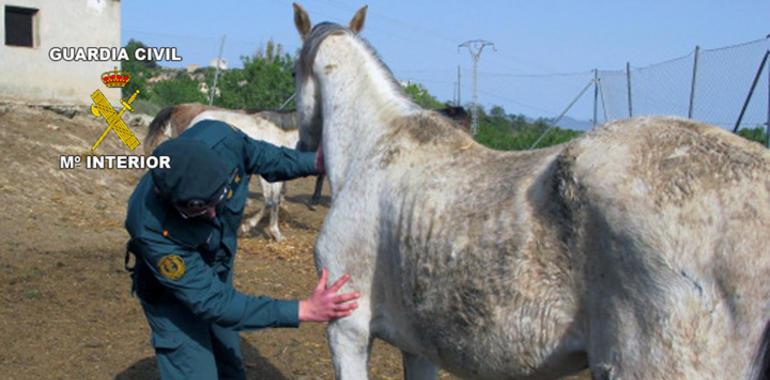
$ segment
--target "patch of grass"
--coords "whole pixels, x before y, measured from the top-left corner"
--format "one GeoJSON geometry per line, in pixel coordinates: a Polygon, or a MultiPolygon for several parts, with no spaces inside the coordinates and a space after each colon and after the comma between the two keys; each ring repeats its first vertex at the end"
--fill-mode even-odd
{"type": "Polygon", "coordinates": [[[20,275],[20,280],[24,282],[25,282],[36,279],[42,275],[42,271],[37,268],[31,268],[24,270],[20,275]]]}
{"type": "Polygon", "coordinates": [[[28,289],[23,294],[25,299],[27,299],[32,300],[41,298],[41,293],[39,290],[35,289],[28,289]]]}

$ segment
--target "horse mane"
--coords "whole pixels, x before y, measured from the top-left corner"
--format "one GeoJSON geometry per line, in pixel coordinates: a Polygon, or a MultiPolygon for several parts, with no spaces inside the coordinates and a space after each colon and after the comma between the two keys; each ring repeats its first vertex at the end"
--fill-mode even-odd
{"type": "Polygon", "coordinates": [[[321,22],[314,26],[304,42],[300,54],[298,63],[302,69],[301,72],[305,75],[312,71],[312,66],[321,44],[327,37],[335,35],[347,35],[362,43],[365,48],[375,60],[378,65],[384,72],[390,83],[392,88],[405,99],[416,106],[406,94],[390,69],[383,61],[378,53],[366,39],[348,29],[338,24],[330,22],[321,22]]]}
{"type": "Polygon", "coordinates": [[[384,63],[379,55],[367,40],[338,24],[329,22],[323,22],[314,26],[304,41],[298,64],[300,64],[302,76],[312,71],[312,65],[323,41],[328,37],[336,35],[348,35],[361,42],[366,50],[375,60],[379,67],[384,73],[394,91],[413,106],[422,111],[408,115],[404,115],[396,118],[392,121],[397,131],[404,131],[415,141],[419,144],[435,143],[439,142],[448,147],[461,147],[465,148],[473,144],[473,139],[466,133],[461,132],[463,128],[467,129],[467,114],[463,107],[453,107],[445,109],[435,110],[422,109],[408,97],[388,66],[384,63]]]}

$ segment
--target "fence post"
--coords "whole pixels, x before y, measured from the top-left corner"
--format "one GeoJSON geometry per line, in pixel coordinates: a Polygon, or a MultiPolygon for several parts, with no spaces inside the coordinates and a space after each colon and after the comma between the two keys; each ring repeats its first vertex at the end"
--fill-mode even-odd
{"type": "Polygon", "coordinates": [[[628,109],[628,113],[629,117],[633,117],[632,104],[632,94],[631,85],[630,66],[630,62],[627,62],[626,67],[627,90],[628,109]]]}
{"type": "Polygon", "coordinates": [[[599,93],[601,102],[601,107],[603,112],[604,120],[605,124],[609,120],[608,118],[604,96],[604,92],[603,88],[601,84],[601,79],[600,79],[596,81],[599,89],[599,93]]]}
{"type": "Polygon", "coordinates": [[[688,118],[692,119],[694,103],[694,99],[696,87],[697,70],[698,66],[699,53],[700,49],[698,45],[696,45],[694,52],[693,70],[692,73],[691,89],[688,112],[688,118]]]}
{"type": "Polygon", "coordinates": [[[596,127],[597,123],[598,99],[599,94],[598,91],[599,91],[598,84],[598,69],[594,69],[594,81],[593,79],[594,87],[594,93],[593,116],[593,123],[592,127],[596,127]]]}
{"type": "Polygon", "coordinates": [[[461,107],[463,106],[461,97],[460,96],[463,88],[460,76],[460,65],[457,65],[457,102],[456,106],[461,107]]]}
{"type": "Polygon", "coordinates": [[[770,55],[770,49],[764,55],[760,64],[753,80],[750,88],[739,115],[733,130],[733,133],[737,133],[743,118],[746,110],[749,104],[753,94],[756,86],[761,76],[763,70],[766,64],[768,59],[768,55],[770,55]]]}

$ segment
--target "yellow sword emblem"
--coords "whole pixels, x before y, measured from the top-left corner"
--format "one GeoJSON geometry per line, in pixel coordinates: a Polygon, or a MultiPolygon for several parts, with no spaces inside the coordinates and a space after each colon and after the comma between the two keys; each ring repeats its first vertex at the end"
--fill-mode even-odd
{"type": "Polygon", "coordinates": [[[134,111],[131,105],[138,95],[140,91],[136,90],[128,100],[121,99],[122,109],[117,113],[101,91],[97,89],[91,95],[93,102],[91,109],[92,114],[97,117],[102,116],[106,121],[108,125],[102,134],[93,146],[91,151],[95,152],[97,147],[111,130],[115,131],[121,141],[129,147],[132,151],[140,144],[138,140],[122,119],[122,116],[125,110],[134,111]]]}

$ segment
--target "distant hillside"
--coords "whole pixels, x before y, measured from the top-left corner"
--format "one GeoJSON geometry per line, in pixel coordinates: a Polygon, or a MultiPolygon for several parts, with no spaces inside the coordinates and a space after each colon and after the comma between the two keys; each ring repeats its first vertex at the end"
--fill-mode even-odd
{"type": "Polygon", "coordinates": [[[588,131],[592,129],[592,122],[587,120],[580,120],[572,118],[568,116],[564,116],[559,122],[557,126],[564,129],[568,129],[578,131],[588,131]]]}

